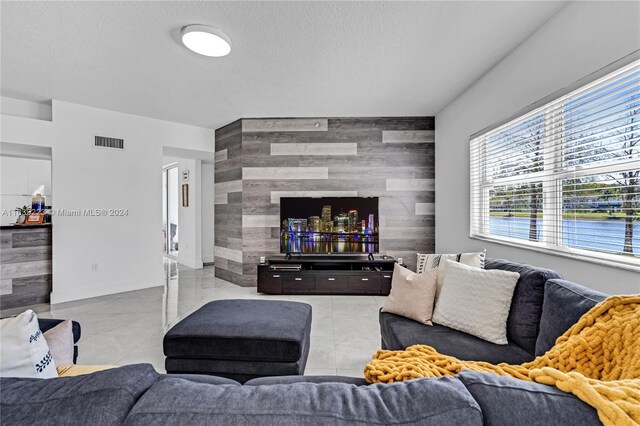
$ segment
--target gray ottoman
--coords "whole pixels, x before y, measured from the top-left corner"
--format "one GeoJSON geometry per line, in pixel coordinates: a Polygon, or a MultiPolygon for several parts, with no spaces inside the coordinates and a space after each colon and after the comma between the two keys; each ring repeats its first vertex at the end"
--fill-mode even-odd
{"type": "Polygon", "coordinates": [[[181,321],[168,331],[164,337],[163,344],[164,353],[166,357],[165,366],[167,373],[194,374],[207,374],[225,377],[242,382],[255,378],[269,376],[303,375],[309,350],[312,310],[309,304],[295,302],[262,300],[230,299],[210,302],[181,321]]]}

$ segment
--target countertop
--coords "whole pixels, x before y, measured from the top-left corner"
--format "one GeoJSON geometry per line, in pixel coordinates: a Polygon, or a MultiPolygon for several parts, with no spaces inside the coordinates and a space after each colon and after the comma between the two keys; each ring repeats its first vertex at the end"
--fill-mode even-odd
{"type": "Polygon", "coordinates": [[[29,228],[27,229],[37,228],[51,228],[52,224],[50,223],[46,223],[48,224],[43,224],[23,225],[19,224],[9,225],[0,226],[0,230],[4,230],[11,229],[11,230],[18,229],[22,229],[29,228]]]}

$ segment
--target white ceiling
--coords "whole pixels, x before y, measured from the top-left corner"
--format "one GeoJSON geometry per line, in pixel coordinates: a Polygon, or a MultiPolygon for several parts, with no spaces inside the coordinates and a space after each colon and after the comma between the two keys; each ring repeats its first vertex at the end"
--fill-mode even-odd
{"type": "Polygon", "coordinates": [[[1,17],[1,95],[37,101],[55,99],[210,128],[216,128],[242,117],[434,115],[559,10],[565,2],[209,2],[4,2],[1,17]],[[196,23],[210,25],[223,30],[232,39],[232,54],[223,58],[208,58],[192,53],[179,43],[180,27],[196,23]]]}

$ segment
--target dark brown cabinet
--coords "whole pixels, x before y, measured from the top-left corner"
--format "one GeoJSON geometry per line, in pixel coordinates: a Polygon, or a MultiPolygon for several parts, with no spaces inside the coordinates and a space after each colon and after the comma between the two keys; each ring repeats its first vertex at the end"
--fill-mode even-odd
{"type": "Polygon", "coordinates": [[[390,291],[393,269],[395,262],[392,258],[371,260],[359,257],[296,257],[291,259],[277,258],[270,259],[264,264],[258,265],[258,292],[269,294],[351,294],[388,295],[390,291]]]}

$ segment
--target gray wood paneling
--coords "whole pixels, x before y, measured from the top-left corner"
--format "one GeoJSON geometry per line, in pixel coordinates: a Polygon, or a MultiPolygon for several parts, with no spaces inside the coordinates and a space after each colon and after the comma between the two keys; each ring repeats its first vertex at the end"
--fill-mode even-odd
{"type": "Polygon", "coordinates": [[[216,152],[227,151],[218,155],[216,164],[216,199],[227,204],[216,204],[216,248],[221,247],[224,258],[216,259],[216,275],[239,285],[256,285],[256,264],[260,256],[269,256],[279,253],[279,203],[282,196],[375,196],[380,198],[379,208],[381,228],[380,251],[393,256],[401,256],[409,267],[415,267],[416,251],[429,252],[434,250],[435,154],[433,117],[377,117],[373,118],[285,119],[242,119],[216,131],[216,152]],[[314,123],[322,119],[320,132],[314,123]],[[240,209],[227,209],[232,204],[240,209]]]}
{"type": "Polygon", "coordinates": [[[415,206],[415,214],[418,215],[435,215],[435,203],[416,203],[415,206]]]}
{"type": "Polygon", "coordinates": [[[435,143],[435,132],[432,130],[412,130],[408,131],[400,130],[387,130],[382,132],[383,143],[435,143]]]}
{"type": "Polygon", "coordinates": [[[386,191],[435,191],[435,179],[395,179],[386,179],[386,191]]]}
{"type": "Polygon", "coordinates": [[[215,164],[214,212],[215,242],[214,250],[215,262],[215,276],[239,285],[243,285],[242,270],[236,266],[242,263],[242,245],[237,243],[242,241],[242,146],[242,120],[237,121],[215,131],[215,164]]]}
{"type": "Polygon", "coordinates": [[[307,156],[311,155],[316,156],[342,156],[357,155],[358,143],[336,143],[329,145],[326,143],[272,143],[270,146],[270,154],[273,156],[307,156]]]}
{"type": "Polygon", "coordinates": [[[328,167],[308,167],[304,168],[298,167],[243,167],[242,172],[242,176],[243,180],[289,180],[312,179],[328,179],[328,167]]]}
{"type": "Polygon", "coordinates": [[[50,230],[43,228],[37,228],[32,230],[24,228],[23,230],[12,233],[12,248],[46,246],[52,244],[52,235],[50,230]]]}
{"type": "Polygon", "coordinates": [[[52,233],[51,228],[44,227],[32,228],[19,228],[0,229],[2,244],[0,252],[0,278],[1,286],[0,309],[7,309],[25,307],[33,304],[49,302],[52,285],[52,233]]]}
{"type": "Polygon", "coordinates": [[[27,247],[11,248],[2,249],[2,254],[0,257],[0,264],[27,262],[50,260],[52,256],[51,245],[46,246],[27,247]]]}
{"type": "Polygon", "coordinates": [[[240,286],[245,286],[242,274],[232,272],[230,270],[219,267],[216,259],[215,270],[215,276],[229,282],[236,284],[240,286]]]}
{"type": "Polygon", "coordinates": [[[218,162],[227,160],[228,156],[228,151],[227,149],[223,149],[223,150],[215,152],[214,157],[214,162],[218,162]]]}
{"type": "Polygon", "coordinates": [[[268,143],[264,145],[268,148],[270,143],[324,143],[328,144],[337,143],[365,143],[380,142],[382,139],[382,129],[376,129],[350,131],[343,129],[325,132],[279,132],[247,133],[243,134],[243,144],[268,143]]]}
{"type": "Polygon", "coordinates": [[[310,131],[326,131],[328,127],[328,120],[325,118],[275,118],[271,119],[242,119],[242,132],[272,132],[285,131],[289,132],[310,131]]]}
{"type": "Polygon", "coordinates": [[[0,296],[5,295],[11,294],[12,292],[12,279],[0,279],[0,296]]]}
{"type": "Polygon", "coordinates": [[[244,214],[242,218],[242,227],[274,227],[279,226],[280,219],[279,215],[248,215],[244,214]]]}
{"type": "MultiPolygon", "coordinates": [[[[354,197],[358,196],[357,191],[270,191],[270,199],[271,203],[276,204],[280,204],[280,198],[285,197],[354,197]]],[[[331,168],[330,170],[330,176],[331,174],[331,168]]]]}

